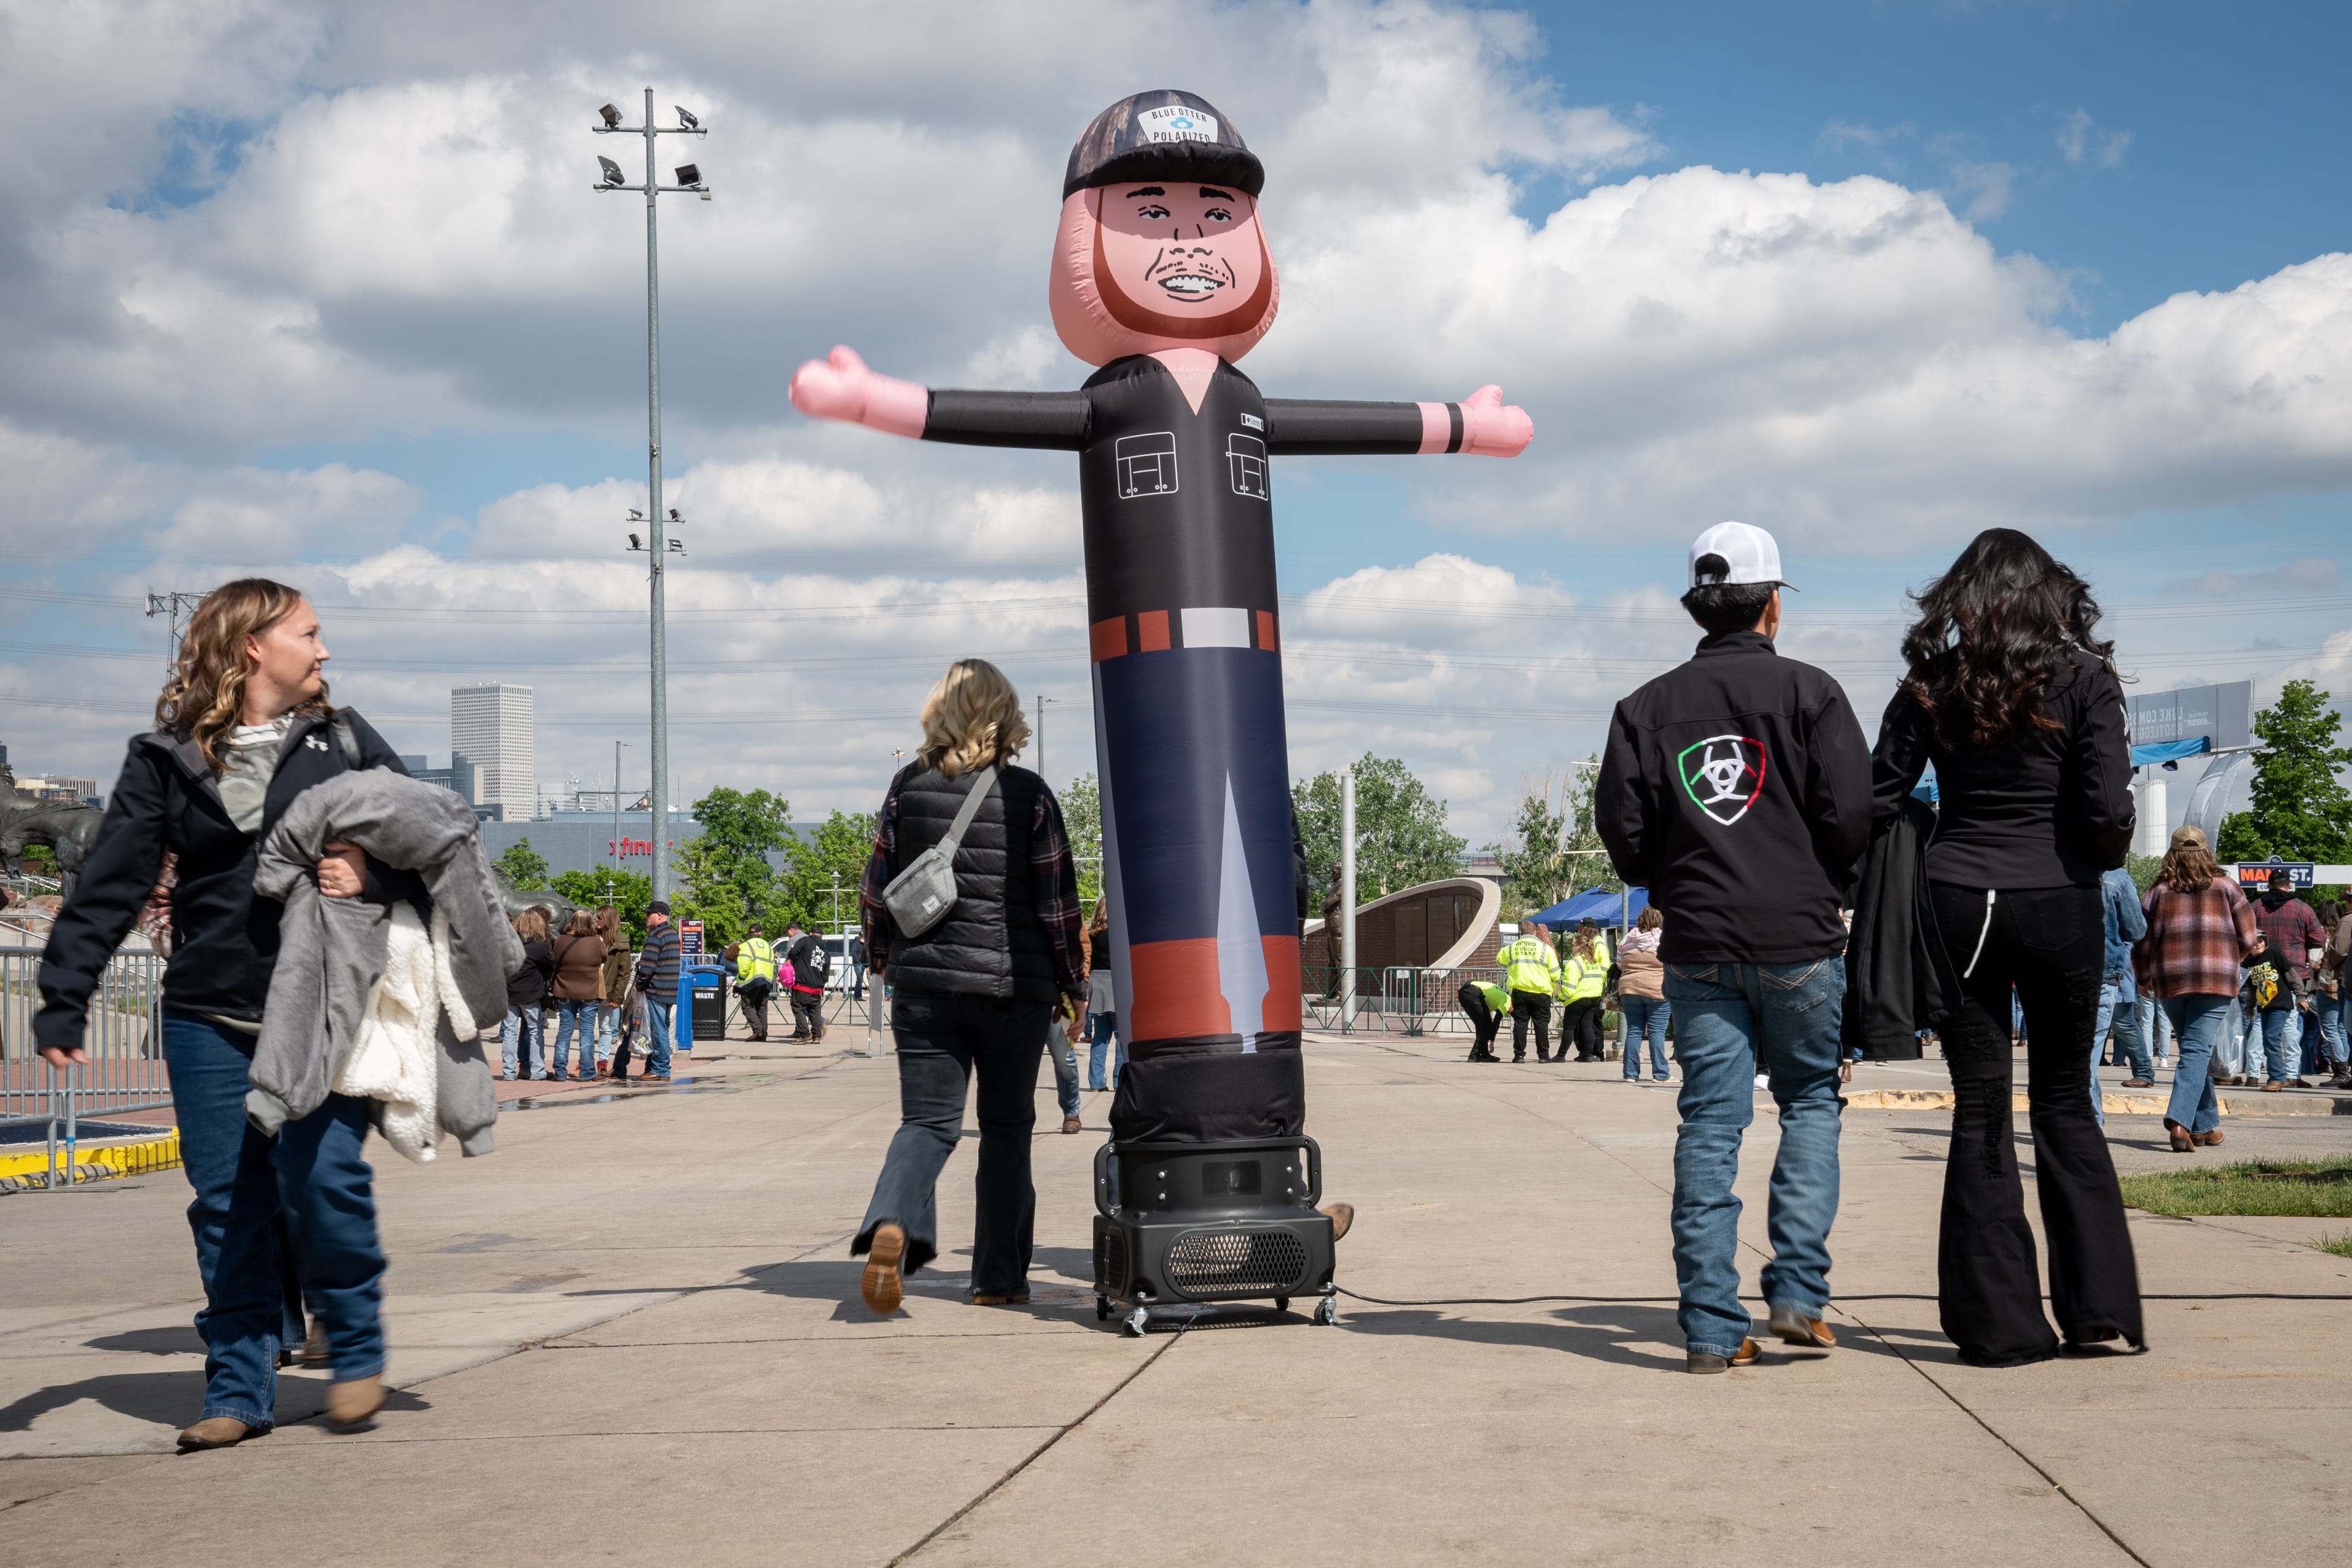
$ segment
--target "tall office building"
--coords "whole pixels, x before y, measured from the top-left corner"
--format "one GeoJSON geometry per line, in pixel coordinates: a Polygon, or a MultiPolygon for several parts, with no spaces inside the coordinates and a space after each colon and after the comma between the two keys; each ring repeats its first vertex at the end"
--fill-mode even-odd
{"type": "Polygon", "coordinates": [[[536,805],[536,789],[532,688],[488,681],[454,688],[451,692],[451,734],[454,768],[472,770],[474,782],[469,797],[477,806],[499,806],[505,820],[530,820],[536,805]]]}

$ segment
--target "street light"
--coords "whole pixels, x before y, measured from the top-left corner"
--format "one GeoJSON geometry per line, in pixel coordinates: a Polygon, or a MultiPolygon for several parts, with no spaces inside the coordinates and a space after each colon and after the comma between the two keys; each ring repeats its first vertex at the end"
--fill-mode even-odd
{"type": "MultiPolygon", "coordinates": [[[[643,135],[645,145],[645,174],[642,184],[628,185],[616,163],[599,154],[604,178],[594,190],[643,192],[646,205],[648,384],[648,509],[643,516],[633,514],[631,521],[664,516],[660,437],[660,374],[656,197],[664,192],[688,192],[710,199],[696,165],[687,164],[677,173],[695,176],[668,186],[657,183],[656,156],[658,134],[707,135],[698,119],[679,110],[680,126],[667,129],[654,124],[654,93],[649,85],[645,90],[644,121],[639,127],[625,127],[615,104],[602,105],[593,132],[643,135]]],[[[667,736],[665,580],[664,563],[667,552],[684,553],[682,545],[657,528],[655,539],[665,547],[646,551],[650,563],[651,786],[649,791],[652,897],[660,900],[668,897],[669,868],[667,840],[667,736]]],[[[643,548],[632,534],[632,549],[643,548]]]]}

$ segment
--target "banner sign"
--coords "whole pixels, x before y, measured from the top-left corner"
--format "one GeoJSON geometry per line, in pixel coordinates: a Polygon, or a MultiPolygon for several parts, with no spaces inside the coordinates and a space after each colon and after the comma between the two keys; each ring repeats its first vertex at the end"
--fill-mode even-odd
{"type": "Polygon", "coordinates": [[[2234,868],[2241,890],[2250,894],[2267,890],[2273,871],[2284,870],[2290,875],[2293,889],[2305,891],[2314,886],[2315,864],[2312,862],[2287,862],[2274,859],[2271,861],[2240,863],[2234,868]]]}

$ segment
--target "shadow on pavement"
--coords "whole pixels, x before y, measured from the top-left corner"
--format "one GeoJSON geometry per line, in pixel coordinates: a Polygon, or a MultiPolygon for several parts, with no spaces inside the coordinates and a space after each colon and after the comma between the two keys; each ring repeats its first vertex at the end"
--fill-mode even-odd
{"type": "MultiPolygon", "coordinates": [[[[1550,1321],[1451,1318],[1428,1310],[1352,1310],[1343,1316],[1342,1326],[1356,1333],[1416,1335],[1479,1344],[1511,1345],[1554,1351],[1644,1371],[1686,1375],[1680,1359],[1684,1342],[1674,1310],[1664,1306],[1595,1304],[1559,1309],[1548,1314],[1550,1321]]],[[[1859,1329],[1843,1328],[1838,1352],[1812,1353],[1763,1336],[1760,1322],[1754,1331],[1766,1353],[1758,1370],[1851,1352],[1900,1359],[1896,1352],[1859,1329]]]]}

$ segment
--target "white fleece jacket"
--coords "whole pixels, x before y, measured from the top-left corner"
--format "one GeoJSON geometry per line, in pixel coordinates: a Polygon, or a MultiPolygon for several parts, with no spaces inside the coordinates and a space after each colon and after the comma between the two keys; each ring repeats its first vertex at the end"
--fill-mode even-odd
{"type": "Polygon", "coordinates": [[[457,1039],[474,1036],[477,1026],[452,976],[447,918],[436,909],[429,935],[413,908],[402,900],[393,908],[383,971],[372,991],[352,1049],[331,1085],[336,1093],[384,1102],[378,1124],[386,1140],[403,1155],[420,1163],[435,1159],[438,1078],[437,1022],[446,1009],[457,1039]]]}

